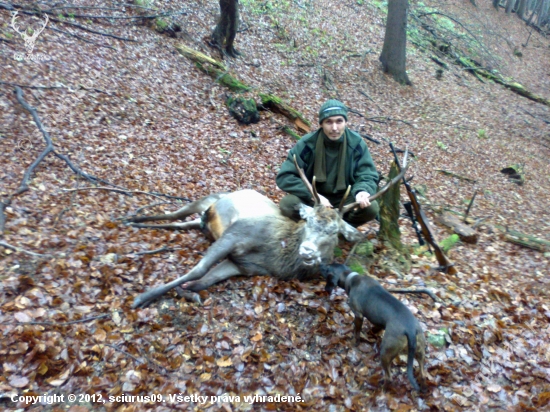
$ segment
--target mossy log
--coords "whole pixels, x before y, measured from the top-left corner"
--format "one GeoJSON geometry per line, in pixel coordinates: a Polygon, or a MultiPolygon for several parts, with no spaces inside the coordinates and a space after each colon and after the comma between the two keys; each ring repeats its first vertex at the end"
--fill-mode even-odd
{"type": "MultiPolygon", "coordinates": [[[[244,92],[252,90],[252,87],[242,82],[235,77],[229,74],[229,69],[221,62],[182,44],[180,44],[175,47],[182,55],[194,62],[197,68],[214,78],[216,82],[223,85],[236,92],[244,92]]],[[[293,122],[297,129],[304,133],[308,133],[311,128],[311,123],[297,110],[286,103],[280,98],[274,95],[266,93],[258,93],[262,103],[262,106],[272,111],[283,115],[293,122]]]]}
{"type": "Polygon", "coordinates": [[[542,239],[513,230],[508,229],[497,225],[496,228],[504,232],[504,240],[508,242],[512,243],[528,248],[542,252],[550,251],[550,241],[542,239]]]}
{"type": "Polygon", "coordinates": [[[534,101],[550,107],[550,100],[546,99],[531,92],[526,89],[521,84],[503,78],[475,65],[467,59],[460,56],[456,61],[459,64],[466,68],[478,78],[482,76],[495,82],[522,96],[534,101]]]}
{"type": "Polygon", "coordinates": [[[260,121],[260,117],[255,100],[253,99],[246,99],[241,97],[237,97],[229,96],[226,100],[226,104],[232,117],[238,120],[240,123],[248,125],[253,123],[257,123],[260,121]]]}
{"type": "Polygon", "coordinates": [[[283,115],[293,121],[296,127],[304,133],[308,133],[311,129],[311,123],[298,111],[282,101],[282,99],[276,96],[271,94],[259,93],[260,98],[263,106],[272,111],[283,115]]]}
{"type": "Polygon", "coordinates": [[[181,44],[176,46],[176,48],[180,53],[194,62],[197,68],[214,78],[216,82],[223,85],[236,92],[242,92],[251,91],[251,87],[243,83],[229,73],[227,68],[223,63],[212,58],[204,54],[190,48],[181,44]]]}
{"type": "Polygon", "coordinates": [[[478,239],[478,235],[476,231],[469,226],[465,224],[453,215],[449,213],[445,213],[439,217],[438,220],[440,223],[452,229],[454,233],[458,235],[462,241],[468,243],[473,244],[477,243],[478,239]]]}
{"type": "MultiPolygon", "coordinates": [[[[398,219],[400,215],[400,185],[393,185],[380,199],[380,227],[378,237],[383,241],[387,242],[395,249],[400,252],[404,249],[401,240],[401,234],[399,228],[398,219]]],[[[399,168],[394,161],[391,166],[388,178],[390,180],[399,174],[399,168]]]]}
{"type": "Polygon", "coordinates": [[[283,131],[292,137],[296,140],[300,140],[301,138],[302,137],[298,134],[288,126],[284,125],[282,129],[283,131]]]}

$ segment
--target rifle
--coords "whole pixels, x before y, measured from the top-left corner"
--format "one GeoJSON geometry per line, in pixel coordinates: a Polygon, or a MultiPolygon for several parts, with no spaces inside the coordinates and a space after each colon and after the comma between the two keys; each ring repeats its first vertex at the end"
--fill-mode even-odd
{"type": "MultiPolygon", "coordinates": [[[[441,270],[445,273],[453,275],[457,273],[457,270],[454,266],[448,259],[436,241],[427,218],[418,201],[415,190],[410,186],[404,176],[403,179],[403,183],[407,191],[410,201],[407,206],[404,205],[413,222],[413,226],[417,232],[417,236],[419,237],[419,243],[421,237],[416,222],[420,225],[422,235],[429,244],[433,248],[441,270]],[[415,220],[413,215],[417,218],[415,220]]],[[[392,143],[390,143],[390,147],[394,155],[397,165],[399,166],[397,155],[392,143]]]]}

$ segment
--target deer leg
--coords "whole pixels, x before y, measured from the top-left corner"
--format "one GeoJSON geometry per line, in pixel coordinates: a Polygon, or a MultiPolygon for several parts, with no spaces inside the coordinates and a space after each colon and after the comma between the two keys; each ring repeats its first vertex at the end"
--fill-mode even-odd
{"type": "Polygon", "coordinates": [[[136,216],[127,218],[126,221],[132,223],[138,223],[148,221],[168,220],[172,221],[184,218],[195,213],[202,213],[218,200],[226,195],[224,192],[219,194],[212,194],[201,199],[188,204],[174,212],[170,213],[150,216],[136,216]]]}
{"type": "Polygon", "coordinates": [[[201,223],[201,218],[198,218],[192,221],[176,223],[166,224],[157,224],[159,225],[151,224],[147,224],[135,223],[131,224],[132,227],[143,228],[155,228],[166,229],[183,230],[196,229],[200,229],[201,223]]]}
{"type": "Polygon", "coordinates": [[[192,291],[197,292],[206,289],[216,283],[234,276],[242,274],[239,268],[232,262],[226,259],[213,268],[206,274],[201,278],[195,281],[192,281],[187,284],[183,285],[183,289],[192,291]]]}
{"type": "Polygon", "coordinates": [[[212,244],[203,258],[194,268],[185,275],[173,281],[149,290],[141,294],[135,298],[132,308],[145,307],[153,300],[161,296],[170,290],[184,283],[199,279],[206,275],[214,264],[224,259],[231,253],[238,243],[234,236],[223,236],[212,244]]]}

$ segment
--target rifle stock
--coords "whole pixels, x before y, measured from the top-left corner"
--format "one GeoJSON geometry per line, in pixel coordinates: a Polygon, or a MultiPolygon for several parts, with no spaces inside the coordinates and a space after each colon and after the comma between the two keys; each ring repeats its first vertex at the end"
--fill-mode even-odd
{"type": "Polygon", "coordinates": [[[434,250],[434,253],[440,266],[444,269],[444,272],[453,275],[457,273],[457,270],[452,263],[451,263],[435,240],[430,226],[428,220],[417,199],[414,191],[407,183],[406,185],[407,193],[411,202],[412,207],[419,223],[424,237],[434,250]]]}

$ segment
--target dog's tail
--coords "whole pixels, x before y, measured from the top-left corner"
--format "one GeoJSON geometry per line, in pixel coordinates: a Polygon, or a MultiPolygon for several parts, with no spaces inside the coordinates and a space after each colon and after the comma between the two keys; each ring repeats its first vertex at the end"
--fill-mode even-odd
{"type": "Polygon", "coordinates": [[[414,377],[413,370],[413,366],[415,357],[416,349],[416,329],[410,329],[405,332],[408,342],[408,352],[407,371],[407,375],[413,387],[417,391],[421,390],[420,389],[418,384],[414,377]]]}

